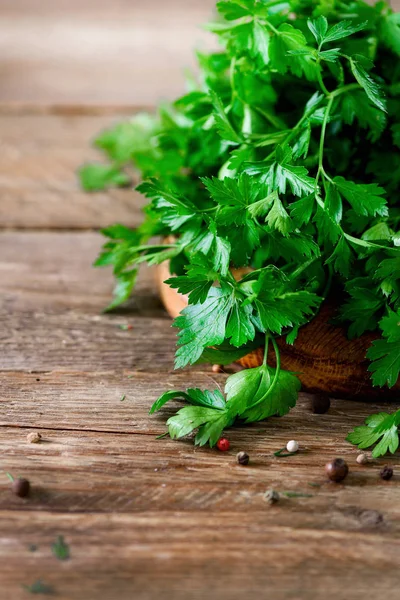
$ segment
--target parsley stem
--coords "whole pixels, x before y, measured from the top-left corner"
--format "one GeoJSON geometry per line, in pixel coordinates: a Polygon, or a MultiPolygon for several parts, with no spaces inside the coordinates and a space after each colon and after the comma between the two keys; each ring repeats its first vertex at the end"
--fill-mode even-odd
{"type": "MultiPolygon", "coordinates": [[[[381,249],[387,251],[389,250],[396,253],[400,251],[400,247],[390,247],[379,244],[359,238],[357,238],[345,232],[342,227],[338,224],[337,225],[341,231],[341,235],[345,238],[351,243],[358,246],[365,248],[374,248],[381,249]]],[[[323,200],[317,191],[315,194],[315,198],[317,202],[321,209],[325,211],[325,204],[323,200]]]]}
{"type": "Polygon", "coordinates": [[[357,83],[353,83],[351,84],[345,85],[337,89],[330,93],[330,97],[334,98],[346,92],[358,89],[362,89],[360,85],[357,83]]]}
{"type": "Polygon", "coordinates": [[[286,446],[273,453],[275,457],[285,457],[295,455],[299,452],[287,452],[286,450],[286,446]]]}
{"type": "Polygon", "coordinates": [[[322,299],[326,299],[329,293],[332,284],[333,274],[333,269],[331,264],[329,264],[328,267],[328,276],[322,295],[322,299]]]}
{"type": "Polygon", "coordinates": [[[280,352],[277,344],[275,338],[271,335],[272,346],[273,344],[276,360],[276,367],[275,371],[274,378],[268,390],[261,400],[256,403],[257,404],[264,400],[272,393],[276,386],[279,378],[281,367],[280,352]]]}
{"type": "MultiPolygon", "coordinates": [[[[271,114],[261,108],[257,106],[252,106],[252,109],[263,117],[275,127],[280,130],[284,130],[288,128],[285,122],[277,116],[273,114],[271,114]]],[[[291,133],[291,130],[287,130],[290,131],[291,133]]]]}
{"type": "Polygon", "coordinates": [[[321,257],[313,257],[301,265],[296,269],[294,270],[290,276],[291,281],[295,280],[297,278],[308,268],[313,264],[321,259],[319,258],[321,257]]]}
{"type": "Polygon", "coordinates": [[[176,248],[178,244],[158,244],[150,245],[144,244],[146,245],[136,246],[131,249],[136,251],[134,252],[141,252],[149,250],[165,249],[172,248],[176,248]]]}
{"type": "Polygon", "coordinates": [[[329,119],[331,109],[335,98],[331,96],[328,101],[326,108],[322,126],[321,133],[319,149],[318,166],[318,170],[315,183],[316,193],[318,192],[318,183],[320,175],[324,171],[323,166],[323,160],[325,140],[327,124],[329,119]]]}
{"type": "Polygon", "coordinates": [[[236,57],[231,58],[230,71],[230,83],[232,91],[231,94],[231,105],[232,105],[236,96],[235,81],[236,58],[236,57]]]}
{"type": "Polygon", "coordinates": [[[273,344],[276,360],[276,369],[275,376],[270,389],[268,393],[274,388],[277,382],[280,373],[281,367],[280,351],[276,341],[274,337],[271,336],[272,346],[273,344]]]}
{"type": "MultiPolygon", "coordinates": [[[[330,96],[330,92],[329,91],[326,87],[323,81],[323,80],[320,69],[318,69],[317,72],[317,76],[318,82],[320,86],[322,91],[325,95],[329,97],[330,96]]],[[[321,61],[317,61],[318,66],[320,62],[321,61]]]]}
{"type": "Polygon", "coordinates": [[[263,366],[265,367],[267,363],[268,350],[269,344],[269,334],[266,334],[265,337],[265,343],[263,361],[263,366]]]}
{"type": "Polygon", "coordinates": [[[265,25],[272,31],[277,35],[281,35],[281,31],[280,33],[269,21],[265,21],[265,25]]]}
{"type": "Polygon", "coordinates": [[[267,363],[268,343],[270,339],[273,345],[276,358],[276,367],[274,377],[272,382],[265,394],[260,398],[255,403],[247,408],[252,409],[260,404],[265,401],[268,396],[272,393],[276,386],[279,379],[281,369],[281,365],[280,354],[279,348],[274,337],[268,333],[266,335],[266,342],[264,354],[263,365],[265,368],[267,363]]]}
{"type": "Polygon", "coordinates": [[[356,245],[367,248],[378,248],[384,250],[391,250],[392,252],[396,252],[400,251],[400,248],[384,246],[385,245],[378,244],[358,238],[346,233],[342,230],[342,232],[345,238],[350,242],[356,245]]]}
{"type": "Polygon", "coordinates": [[[217,210],[218,209],[218,205],[216,205],[216,206],[204,209],[201,209],[201,213],[213,212],[217,210]]]}
{"type": "Polygon", "coordinates": [[[350,84],[342,87],[332,92],[328,91],[323,82],[320,72],[318,70],[318,78],[321,88],[328,97],[328,101],[322,125],[319,149],[318,165],[318,169],[315,186],[318,191],[318,183],[321,173],[327,180],[332,182],[332,180],[326,173],[323,166],[323,160],[325,141],[327,124],[329,120],[330,114],[334,100],[337,96],[349,91],[360,88],[360,84],[350,84]]]}

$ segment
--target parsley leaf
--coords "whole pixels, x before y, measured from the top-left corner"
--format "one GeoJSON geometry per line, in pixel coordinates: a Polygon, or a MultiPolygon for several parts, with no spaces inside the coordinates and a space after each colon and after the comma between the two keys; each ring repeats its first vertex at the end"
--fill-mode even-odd
{"type": "Polygon", "coordinates": [[[318,43],[324,43],[336,41],[352,35],[366,28],[367,24],[366,22],[353,26],[350,21],[339,21],[338,23],[327,30],[325,32],[318,43]]]}
{"type": "Polygon", "coordinates": [[[285,74],[289,70],[295,75],[300,77],[304,74],[307,79],[314,80],[317,76],[318,68],[308,54],[309,50],[306,39],[302,31],[287,23],[284,23],[277,29],[276,34],[271,40],[269,50],[269,55],[274,66],[280,74],[285,74]],[[294,52],[299,54],[288,54],[294,52]]]}
{"type": "Polygon", "coordinates": [[[384,317],[379,324],[384,338],[374,341],[367,354],[368,358],[372,360],[369,370],[373,373],[372,378],[374,385],[382,386],[386,384],[391,388],[397,382],[400,371],[400,310],[396,312],[390,311],[388,316],[384,317]]]}
{"type": "Polygon", "coordinates": [[[379,86],[371,76],[359,62],[350,59],[350,63],[352,72],[354,76],[358,82],[364,90],[370,100],[382,111],[386,111],[386,104],[382,96],[382,91],[379,86]]]}
{"type": "Polygon", "coordinates": [[[350,338],[360,337],[365,331],[375,331],[379,320],[379,313],[385,301],[380,294],[378,288],[371,280],[360,277],[349,281],[346,285],[346,291],[350,296],[343,305],[341,309],[341,316],[342,320],[351,322],[348,333],[350,338]]]}
{"type": "Polygon", "coordinates": [[[293,194],[300,197],[311,193],[315,190],[315,180],[309,176],[306,168],[302,166],[297,166],[291,163],[291,153],[287,154],[282,154],[281,161],[276,165],[275,184],[282,194],[286,194],[287,183],[289,185],[293,194]]]}
{"type": "Polygon", "coordinates": [[[23,588],[27,591],[32,594],[51,595],[55,594],[54,593],[54,588],[51,586],[45,583],[41,580],[36,580],[33,584],[29,585],[24,585],[23,588]]]}
{"type": "Polygon", "coordinates": [[[384,16],[381,21],[380,30],[382,42],[395,53],[400,56],[400,13],[389,13],[384,16]]]}
{"type": "Polygon", "coordinates": [[[387,202],[382,196],[386,190],[375,184],[357,184],[351,181],[346,181],[343,177],[339,176],[333,179],[339,193],[349,202],[356,213],[361,216],[377,216],[375,215],[388,216],[387,202]]]}
{"type": "Polygon", "coordinates": [[[400,410],[391,415],[383,412],[370,416],[365,421],[366,425],[357,427],[345,438],[352,444],[357,445],[359,449],[366,449],[376,444],[372,452],[372,457],[377,458],[384,455],[388,452],[395,453],[399,446],[398,426],[400,423],[400,410]]]}
{"type": "Polygon", "coordinates": [[[214,92],[210,90],[210,94],[214,108],[213,114],[218,132],[223,139],[230,143],[234,145],[239,144],[243,141],[241,137],[235,130],[230,120],[229,119],[221,98],[214,92]]]}
{"type": "Polygon", "coordinates": [[[69,546],[64,540],[63,536],[59,535],[57,539],[53,544],[52,547],[52,551],[54,555],[57,559],[61,561],[68,560],[70,557],[70,551],[69,546]]]}
{"type": "Polygon", "coordinates": [[[292,228],[291,220],[278,195],[277,192],[273,192],[270,197],[273,196],[273,204],[271,209],[267,217],[266,216],[266,221],[272,229],[277,229],[282,235],[286,236],[291,232],[292,228]]]}
{"type": "Polygon", "coordinates": [[[214,447],[225,429],[233,425],[237,419],[249,422],[261,420],[271,416],[278,415],[283,416],[295,405],[300,387],[300,382],[296,376],[286,371],[273,369],[265,365],[260,367],[242,371],[228,377],[225,387],[226,401],[219,390],[212,392],[195,389],[189,389],[185,392],[168,392],[162,395],[153,405],[150,412],[153,413],[161,409],[167,402],[176,398],[181,398],[187,401],[191,406],[186,406],[180,409],[174,416],[169,418],[167,422],[169,433],[172,439],[182,438],[196,430],[195,443],[201,446],[208,444],[214,447]]]}
{"type": "Polygon", "coordinates": [[[79,172],[81,183],[85,191],[99,191],[111,186],[120,187],[127,187],[130,183],[130,178],[117,167],[113,166],[98,164],[92,163],[94,164],[88,164],[82,167],[79,172]]]}
{"type": "Polygon", "coordinates": [[[189,363],[194,364],[199,358],[204,348],[210,346],[221,344],[225,340],[227,319],[233,304],[233,299],[231,291],[227,288],[223,289],[219,288],[211,288],[206,300],[201,304],[190,305],[182,311],[181,315],[176,318],[173,325],[181,329],[178,334],[179,342],[178,340],[179,347],[176,354],[175,368],[181,368],[185,366],[189,363]]]}

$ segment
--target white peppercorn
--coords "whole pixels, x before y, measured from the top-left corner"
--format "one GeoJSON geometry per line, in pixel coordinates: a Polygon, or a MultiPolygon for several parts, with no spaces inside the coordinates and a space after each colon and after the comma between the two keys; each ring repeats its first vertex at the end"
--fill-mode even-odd
{"type": "Polygon", "coordinates": [[[27,436],[27,441],[30,443],[38,443],[41,441],[42,437],[40,433],[38,432],[29,432],[27,436]]]}
{"type": "Polygon", "coordinates": [[[367,464],[369,461],[368,455],[365,453],[361,453],[357,456],[356,461],[357,463],[363,465],[363,464],[367,464]]]}
{"type": "Polygon", "coordinates": [[[290,440],[287,444],[286,447],[287,451],[291,453],[294,453],[298,451],[299,450],[299,446],[298,442],[294,440],[290,440]]]}

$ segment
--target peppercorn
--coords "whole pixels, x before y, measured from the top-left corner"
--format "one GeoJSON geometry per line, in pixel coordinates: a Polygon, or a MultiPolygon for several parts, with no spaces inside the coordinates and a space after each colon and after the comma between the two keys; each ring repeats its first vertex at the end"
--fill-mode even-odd
{"type": "Polygon", "coordinates": [[[275,504],[279,501],[280,497],[279,493],[273,489],[270,489],[265,492],[264,497],[265,501],[272,505],[273,504],[275,504]]]}
{"type": "Polygon", "coordinates": [[[341,458],[337,458],[326,464],[325,469],[326,473],[331,481],[339,482],[345,479],[349,471],[347,463],[341,458]]]}
{"type": "Polygon", "coordinates": [[[248,465],[249,463],[249,456],[246,452],[242,451],[238,453],[236,457],[237,458],[237,462],[241,465],[248,465]]]}
{"type": "Polygon", "coordinates": [[[288,442],[286,446],[286,450],[291,453],[295,453],[298,452],[299,448],[299,445],[297,441],[293,440],[292,440],[288,442]]]}
{"type": "Polygon", "coordinates": [[[367,464],[369,461],[368,455],[365,453],[361,453],[357,456],[356,461],[359,464],[367,464]]]}
{"type": "Polygon", "coordinates": [[[13,493],[19,497],[23,498],[28,496],[30,492],[30,483],[27,479],[21,478],[17,478],[12,482],[11,487],[13,493]]]}
{"type": "Polygon", "coordinates": [[[217,447],[220,451],[224,452],[229,450],[230,444],[229,440],[225,438],[220,438],[217,443],[217,447]]]}
{"type": "Polygon", "coordinates": [[[27,441],[30,443],[38,443],[40,442],[42,437],[40,433],[36,432],[32,432],[27,435],[27,441]]]}
{"type": "Polygon", "coordinates": [[[314,394],[311,398],[311,409],[314,414],[323,414],[329,411],[330,405],[330,400],[329,396],[321,394],[314,394]]]}
{"type": "Polygon", "coordinates": [[[215,365],[212,365],[212,372],[215,373],[219,373],[223,372],[223,370],[222,365],[217,364],[213,364],[215,365]]]}
{"type": "Polygon", "coordinates": [[[381,479],[385,480],[389,480],[392,478],[393,474],[393,469],[387,465],[386,464],[380,472],[380,475],[381,479]]]}

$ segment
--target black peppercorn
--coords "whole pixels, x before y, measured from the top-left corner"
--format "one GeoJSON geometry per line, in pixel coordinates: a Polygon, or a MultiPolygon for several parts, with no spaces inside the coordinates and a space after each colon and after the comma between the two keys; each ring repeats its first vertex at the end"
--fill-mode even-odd
{"type": "Polygon", "coordinates": [[[384,468],[380,471],[380,475],[381,479],[385,480],[389,480],[392,478],[393,474],[393,469],[387,465],[383,467],[384,468]]]}
{"type": "Polygon", "coordinates": [[[323,414],[329,411],[330,405],[330,399],[328,396],[321,394],[314,394],[311,398],[311,409],[314,414],[323,414]]]}
{"type": "Polygon", "coordinates": [[[237,458],[237,462],[241,465],[248,465],[249,463],[249,456],[246,452],[242,451],[238,453],[236,457],[237,458]]]}
{"type": "Polygon", "coordinates": [[[326,473],[331,481],[339,482],[345,479],[349,471],[347,463],[341,458],[337,458],[326,464],[325,469],[326,473]]]}
{"type": "Polygon", "coordinates": [[[14,494],[22,498],[26,497],[29,495],[30,491],[30,482],[26,479],[21,478],[17,478],[12,482],[11,487],[12,490],[14,494]]]}

